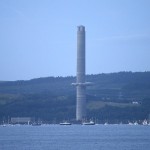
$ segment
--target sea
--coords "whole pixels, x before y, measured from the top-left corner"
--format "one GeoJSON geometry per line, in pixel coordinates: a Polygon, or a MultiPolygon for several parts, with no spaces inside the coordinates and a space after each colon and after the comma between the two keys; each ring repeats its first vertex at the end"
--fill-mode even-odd
{"type": "Polygon", "coordinates": [[[66,126],[58,125],[43,125],[39,126],[19,125],[13,126],[5,126],[7,127],[0,126],[0,150],[150,150],[150,126],[136,125],[70,125],[66,126]]]}

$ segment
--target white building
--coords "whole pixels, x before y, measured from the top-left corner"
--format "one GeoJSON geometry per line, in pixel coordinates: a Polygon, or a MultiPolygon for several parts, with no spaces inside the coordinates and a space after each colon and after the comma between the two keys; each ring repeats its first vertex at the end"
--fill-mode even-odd
{"type": "Polygon", "coordinates": [[[26,124],[27,123],[28,124],[33,120],[29,117],[12,117],[11,119],[11,123],[14,124],[26,124]]]}

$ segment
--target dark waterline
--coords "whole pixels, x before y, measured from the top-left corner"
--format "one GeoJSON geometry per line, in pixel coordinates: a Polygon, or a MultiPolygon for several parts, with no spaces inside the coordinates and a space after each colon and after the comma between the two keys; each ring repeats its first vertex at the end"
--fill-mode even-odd
{"type": "Polygon", "coordinates": [[[0,127],[0,150],[148,150],[150,146],[150,126],[143,126],[139,125],[135,126],[123,125],[106,125],[108,126],[100,125],[90,126],[74,125],[68,126],[52,125],[47,126],[16,126],[0,127]]]}

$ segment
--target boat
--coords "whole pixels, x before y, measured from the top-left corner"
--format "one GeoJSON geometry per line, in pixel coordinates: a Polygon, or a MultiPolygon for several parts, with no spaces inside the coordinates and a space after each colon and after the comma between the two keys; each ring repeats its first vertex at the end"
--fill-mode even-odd
{"type": "Polygon", "coordinates": [[[94,125],[96,124],[92,121],[88,122],[83,122],[82,125],[94,125]]]}
{"type": "Polygon", "coordinates": [[[41,126],[41,123],[37,123],[36,122],[32,123],[32,126],[41,126]]]}
{"type": "Polygon", "coordinates": [[[138,125],[138,122],[134,122],[134,125],[138,125]]]}
{"type": "Polygon", "coordinates": [[[105,121],[104,125],[108,125],[107,121],[106,123],[105,121]]]}
{"type": "Polygon", "coordinates": [[[6,125],[4,121],[3,122],[2,127],[6,127],[6,125]]]}
{"type": "Polygon", "coordinates": [[[141,123],[144,125],[148,125],[148,123],[146,119],[141,123]]]}
{"type": "Polygon", "coordinates": [[[128,122],[128,125],[134,125],[134,123],[130,122],[128,122]]]}
{"type": "Polygon", "coordinates": [[[60,123],[60,125],[71,125],[71,123],[69,122],[64,122],[60,123]]]}

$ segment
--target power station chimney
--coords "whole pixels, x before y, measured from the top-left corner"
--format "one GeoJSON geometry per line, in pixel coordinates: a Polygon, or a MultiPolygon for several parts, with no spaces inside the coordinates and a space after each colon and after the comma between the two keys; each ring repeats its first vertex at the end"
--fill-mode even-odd
{"type": "Polygon", "coordinates": [[[86,86],[91,84],[89,82],[85,82],[85,27],[81,25],[77,27],[77,70],[76,79],[76,83],[73,83],[74,86],[75,84],[77,89],[76,98],[76,120],[83,120],[86,116],[86,86]]]}
{"type": "Polygon", "coordinates": [[[81,119],[85,118],[86,114],[86,86],[82,83],[85,83],[85,27],[83,26],[78,26],[77,35],[77,72],[76,81],[78,85],[77,86],[77,93],[76,97],[77,95],[76,108],[76,120],[83,120],[81,119]]]}

